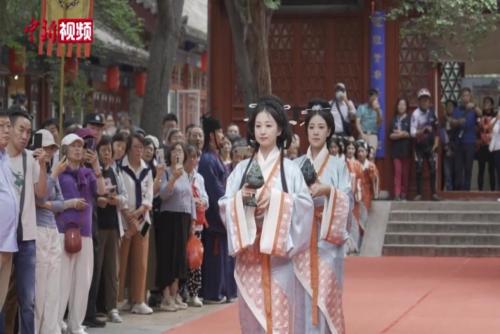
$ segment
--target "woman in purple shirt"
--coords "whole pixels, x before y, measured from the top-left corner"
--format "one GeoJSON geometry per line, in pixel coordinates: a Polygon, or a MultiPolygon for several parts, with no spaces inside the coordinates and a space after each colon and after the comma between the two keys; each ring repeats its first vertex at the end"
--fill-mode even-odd
{"type": "Polygon", "coordinates": [[[75,134],[69,134],[62,139],[62,151],[67,150],[66,158],[68,162],[68,168],[58,177],[63,197],[67,200],[75,198],[79,199],[73,208],[68,209],[58,215],[57,220],[58,228],[61,234],[61,241],[64,248],[64,234],[67,228],[79,227],[83,246],[79,252],[71,254],[65,251],[62,255],[61,266],[61,290],[59,308],[59,321],[63,330],[67,330],[71,333],[85,333],[81,325],[84,319],[87,306],[88,295],[92,279],[93,269],[92,218],[93,203],[95,195],[105,195],[105,183],[101,173],[96,153],[92,151],[84,149],[84,140],[75,134]],[[68,307],[67,329],[63,319],[66,307],[68,307]],[[84,161],[93,167],[89,169],[83,165],[84,161]]]}

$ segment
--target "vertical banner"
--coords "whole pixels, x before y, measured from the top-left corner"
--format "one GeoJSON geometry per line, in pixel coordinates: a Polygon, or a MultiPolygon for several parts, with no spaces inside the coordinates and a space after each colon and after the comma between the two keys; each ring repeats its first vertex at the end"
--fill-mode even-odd
{"type": "Polygon", "coordinates": [[[386,101],[385,86],[386,81],[385,78],[386,74],[385,69],[385,15],[383,11],[375,11],[371,18],[370,27],[371,33],[370,64],[370,87],[378,90],[379,94],[379,100],[382,112],[382,122],[379,131],[379,140],[378,149],[376,153],[376,158],[383,158],[385,155],[385,127],[386,122],[385,118],[387,114],[385,102],[386,101]]]}

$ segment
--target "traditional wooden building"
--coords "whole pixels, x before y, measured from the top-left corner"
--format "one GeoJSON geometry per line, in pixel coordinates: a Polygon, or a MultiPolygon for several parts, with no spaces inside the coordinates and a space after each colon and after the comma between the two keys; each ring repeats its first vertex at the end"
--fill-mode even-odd
{"type": "MultiPolygon", "coordinates": [[[[382,23],[373,19],[387,10],[388,1],[358,0],[282,0],[281,8],[273,14],[269,40],[270,60],[273,92],[296,110],[301,110],[312,97],[320,97],[328,99],[333,98],[335,82],[346,83],[349,98],[357,105],[366,102],[368,90],[375,85],[382,91],[381,101],[384,111],[384,123],[380,134],[383,139],[381,143],[382,147],[377,163],[382,175],[382,189],[393,191],[393,169],[387,132],[395,112],[395,102],[399,96],[408,98],[412,107],[416,106],[416,93],[420,88],[427,87],[433,92],[433,104],[439,109],[443,98],[458,97],[463,70],[463,63],[453,62],[434,64],[428,59],[428,49],[423,39],[417,36],[400,37],[398,22],[390,21],[382,23]]],[[[231,38],[231,30],[223,0],[212,0],[209,4],[209,42],[210,48],[209,91],[209,109],[222,119],[224,123],[235,122],[243,126],[244,108],[237,82],[237,75],[231,38]]],[[[440,193],[445,197],[470,197],[472,193],[460,194],[440,193]]],[[[415,189],[413,165],[410,191],[415,189]]],[[[296,127],[297,132],[303,135],[303,129],[296,127]]],[[[441,172],[437,179],[441,186],[441,172]]],[[[428,186],[427,179],[424,184],[428,186]]]]}

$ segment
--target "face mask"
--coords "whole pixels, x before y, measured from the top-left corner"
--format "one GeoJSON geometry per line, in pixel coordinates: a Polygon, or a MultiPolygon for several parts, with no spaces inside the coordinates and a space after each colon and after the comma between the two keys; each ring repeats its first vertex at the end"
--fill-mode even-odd
{"type": "Polygon", "coordinates": [[[344,98],[345,94],[343,91],[337,91],[336,94],[336,98],[339,100],[344,98]]]}

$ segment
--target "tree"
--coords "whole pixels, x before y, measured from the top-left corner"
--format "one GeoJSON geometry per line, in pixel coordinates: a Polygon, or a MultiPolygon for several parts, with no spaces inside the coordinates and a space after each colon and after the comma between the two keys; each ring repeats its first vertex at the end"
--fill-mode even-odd
{"type": "Polygon", "coordinates": [[[182,15],[184,0],[157,0],[158,9],[156,30],[153,37],[149,51],[150,53],[147,72],[148,76],[146,84],[146,91],[143,103],[143,110],[141,116],[141,126],[147,133],[160,134],[162,116],[168,112],[168,97],[172,70],[175,63],[175,57],[178,45],[182,32],[181,26],[186,22],[182,15]]]}
{"type": "Polygon", "coordinates": [[[244,103],[247,109],[249,104],[256,101],[257,97],[272,94],[272,89],[271,74],[269,61],[268,40],[273,10],[278,9],[280,1],[266,0],[224,0],[231,28],[234,48],[235,59],[238,75],[238,83],[243,95],[244,103]]]}
{"type": "Polygon", "coordinates": [[[441,46],[445,43],[449,45],[462,45],[468,52],[471,57],[476,46],[489,33],[497,29],[497,25],[500,21],[500,16],[498,9],[497,0],[430,0],[426,1],[406,0],[400,0],[398,5],[389,11],[388,18],[394,20],[401,19],[401,35],[421,35],[429,41],[429,50],[431,59],[438,60],[444,55],[449,53],[441,46]]]}

